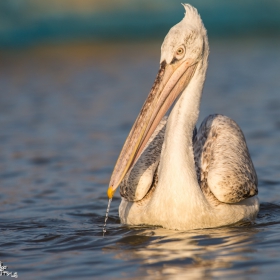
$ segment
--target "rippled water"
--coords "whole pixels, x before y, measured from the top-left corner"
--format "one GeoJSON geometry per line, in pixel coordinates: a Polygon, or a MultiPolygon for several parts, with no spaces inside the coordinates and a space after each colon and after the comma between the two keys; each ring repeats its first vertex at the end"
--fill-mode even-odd
{"type": "Polygon", "coordinates": [[[238,122],[245,134],[259,178],[259,194],[261,209],[255,224],[242,224],[214,229],[196,230],[182,232],[150,227],[130,227],[121,225],[118,216],[119,194],[114,198],[111,207],[106,236],[101,237],[107,203],[106,190],[113,166],[127,134],[152,84],[158,68],[160,43],[113,44],[92,46],[52,47],[2,54],[0,60],[0,213],[1,246],[0,259],[9,271],[18,273],[20,279],[214,279],[277,279],[280,272],[280,148],[280,46],[279,41],[270,39],[211,41],[210,64],[202,102],[200,122],[209,113],[220,113],[228,115],[238,122]]]}

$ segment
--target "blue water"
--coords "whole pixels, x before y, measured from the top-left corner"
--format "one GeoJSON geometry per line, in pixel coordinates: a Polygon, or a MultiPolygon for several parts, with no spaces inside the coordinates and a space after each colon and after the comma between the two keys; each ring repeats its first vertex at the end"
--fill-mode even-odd
{"type": "MultiPolygon", "coordinates": [[[[157,38],[161,40],[172,26],[182,19],[185,11],[181,4],[182,0],[132,0],[89,0],[85,1],[75,0],[68,1],[62,0],[39,1],[29,0],[16,1],[12,0],[2,0],[0,4],[0,48],[19,48],[46,42],[69,42],[83,40],[101,41],[131,39],[143,40],[143,38],[157,38]]],[[[249,36],[258,36],[263,35],[280,36],[280,0],[268,0],[264,4],[263,0],[225,1],[215,0],[188,0],[187,2],[196,7],[201,15],[210,36],[215,37],[230,37],[238,35],[249,36]]]]}
{"type": "Polygon", "coordinates": [[[109,216],[106,236],[101,237],[107,203],[106,191],[112,170],[123,143],[150,89],[158,69],[160,42],[148,43],[125,43],[35,48],[14,53],[2,53],[0,60],[0,224],[0,259],[10,272],[17,272],[20,279],[271,279],[278,279],[280,271],[280,161],[280,78],[280,54],[279,41],[274,39],[236,39],[232,40],[210,40],[211,51],[207,79],[202,100],[200,121],[211,112],[225,114],[234,119],[243,129],[259,178],[259,194],[261,209],[254,225],[245,223],[221,228],[189,231],[173,231],[152,227],[132,227],[121,225],[118,216],[119,194],[114,197],[109,216]]]}

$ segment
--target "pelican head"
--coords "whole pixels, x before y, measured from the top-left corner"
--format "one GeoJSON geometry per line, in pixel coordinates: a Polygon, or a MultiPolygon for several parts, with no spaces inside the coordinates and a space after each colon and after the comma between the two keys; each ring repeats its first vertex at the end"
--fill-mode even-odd
{"type": "Polygon", "coordinates": [[[177,98],[184,90],[188,85],[200,63],[203,59],[208,57],[208,43],[206,30],[196,9],[188,4],[183,4],[186,11],[185,16],[182,21],[170,29],[164,40],[161,49],[160,69],[156,78],[153,86],[128,136],[113,171],[107,193],[109,198],[112,198],[115,191],[128,171],[134,164],[141,154],[147,142],[162,118],[177,98]]]}
{"type": "Polygon", "coordinates": [[[179,23],[172,27],[166,36],[162,45],[161,50],[161,58],[160,62],[166,61],[167,64],[171,64],[185,61],[186,60],[191,60],[198,61],[203,52],[204,45],[204,41],[207,40],[207,32],[199,15],[195,8],[188,4],[183,4],[186,11],[185,16],[179,23]]]}

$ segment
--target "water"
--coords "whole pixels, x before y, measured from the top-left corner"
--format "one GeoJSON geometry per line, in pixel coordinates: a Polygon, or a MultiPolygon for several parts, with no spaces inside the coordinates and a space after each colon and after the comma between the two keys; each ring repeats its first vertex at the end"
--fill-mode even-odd
{"type": "Polygon", "coordinates": [[[111,197],[108,201],[108,204],[105,216],[105,219],[103,227],[103,238],[105,235],[106,231],[107,219],[108,221],[110,207],[112,200],[112,199],[111,197]]]}
{"type": "Polygon", "coordinates": [[[150,89],[158,69],[160,43],[118,44],[107,45],[39,48],[15,53],[2,53],[0,60],[0,184],[1,188],[0,199],[0,260],[12,272],[17,272],[20,279],[226,279],[278,279],[280,268],[280,161],[280,78],[280,54],[279,41],[270,39],[237,39],[230,41],[211,41],[210,64],[202,102],[200,122],[209,113],[223,113],[233,118],[243,128],[259,178],[259,194],[261,209],[254,225],[245,223],[221,228],[189,231],[173,231],[152,227],[132,227],[121,225],[118,215],[119,193],[115,194],[112,202],[105,237],[102,232],[108,199],[106,193],[112,169],[125,139],[150,89]]]}
{"type": "MultiPolygon", "coordinates": [[[[9,1],[0,1],[0,47],[4,48],[28,46],[39,43],[50,42],[67,42],[75,40],[105,40],[114,38],[118,40],[123,39],[163,38],[171,27],[184,17],[184,9],[181,0],[132,0],[119,0],[115,1],[107,0],[88,0],[84,1],[76,0],[67,1],[62,0],[37,1],[33,0],[9,1]]],[[[254,34],[258,36],[268,34],[279,37],[280,33],[280,0],[268,0],[264,5],[263,0],[222,1],[218,0],[188,0],[187,2],[197,8],[211,36],[225,36],[254,34]]]]}

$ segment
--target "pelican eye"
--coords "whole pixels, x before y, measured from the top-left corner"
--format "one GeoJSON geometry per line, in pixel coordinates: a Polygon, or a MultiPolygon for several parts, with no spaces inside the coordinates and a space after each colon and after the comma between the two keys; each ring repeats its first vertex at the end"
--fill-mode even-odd
{"type": "Polygon", "coordinates": [[[183,55],[185,51],[186,50],[182,47],[179,47],[176,52],[176,57],[181,58],[183,55]]]}

